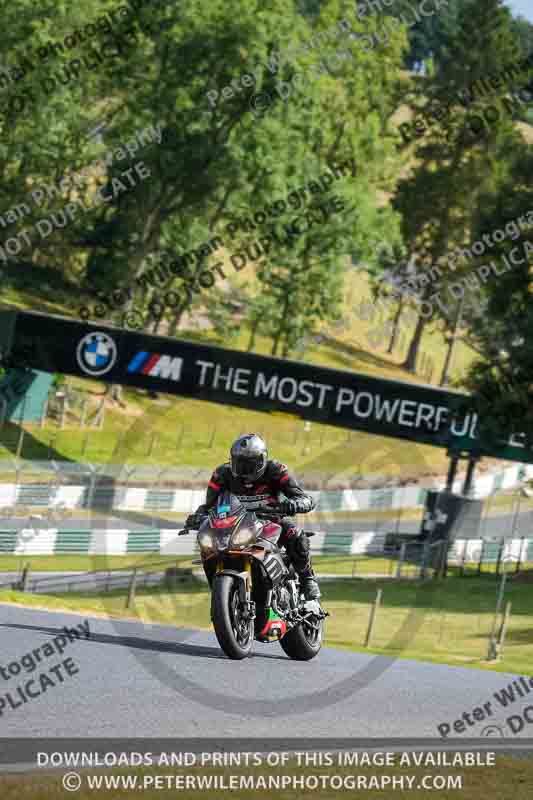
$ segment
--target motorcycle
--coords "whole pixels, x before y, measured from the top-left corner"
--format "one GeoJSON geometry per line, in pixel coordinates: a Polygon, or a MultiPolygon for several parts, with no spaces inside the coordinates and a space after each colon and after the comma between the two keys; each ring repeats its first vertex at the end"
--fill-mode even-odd
{"type": "MultiPolygon", "coordinates": [[[[284,516],[277,505],[257,502],[245,504],[235,495],[225,491],[196,532],[202,560],[194,562],[203,564],[211,591],[211,619],[217,639],[224,653],[231,659],[242,659],[250,655],[254,639],[261,642],[279,642],[285,653],[294,660],[311,660],[321,650],[324,620],[329,614],[323,610],[317,600],[306,601],[300,590],[299,578],[288,557],[275,543],[283,528],[275,520],[284,516]]],[[[177,535],[184,535],[195,529],[184,528],[177,535]]],[[[306,535],[313,536],[313,532],[305,531],[306,535]]]]}

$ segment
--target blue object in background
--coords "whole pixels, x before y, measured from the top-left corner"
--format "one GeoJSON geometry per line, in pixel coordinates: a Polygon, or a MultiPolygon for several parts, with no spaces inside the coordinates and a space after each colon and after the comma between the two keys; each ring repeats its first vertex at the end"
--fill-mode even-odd
{"type": "Polygon", "coordinates": [[[35,370],[23,370],[11,369],[0,381],[0,424],[5,421],[18,422],[38,422],[43,416],[47,399],[53,380],[52,374],[35,370]]]}

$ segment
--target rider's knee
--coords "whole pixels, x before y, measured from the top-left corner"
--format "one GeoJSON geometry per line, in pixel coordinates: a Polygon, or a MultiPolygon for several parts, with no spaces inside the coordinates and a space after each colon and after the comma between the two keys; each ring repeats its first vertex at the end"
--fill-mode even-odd
{"type": "Polygon", "coordinates": [[[295,554],[301,557],[307,557],[310,552],[310,545],[308,537],[301,530],[295,538],[293,543],[293,547],[295,554]]]}

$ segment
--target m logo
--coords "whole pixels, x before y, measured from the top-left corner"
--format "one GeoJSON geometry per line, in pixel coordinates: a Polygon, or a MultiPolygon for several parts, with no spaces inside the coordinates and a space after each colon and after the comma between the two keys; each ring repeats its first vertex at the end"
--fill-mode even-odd
{"type": "Polygon", "coordinates": [[[128,366],[127,371],[130,373],[138,373],[163,379],[168,379],[176,382],[180,380],[183,362],[183,358],[151,353],[140,351],[132,360],[128,366]]]}

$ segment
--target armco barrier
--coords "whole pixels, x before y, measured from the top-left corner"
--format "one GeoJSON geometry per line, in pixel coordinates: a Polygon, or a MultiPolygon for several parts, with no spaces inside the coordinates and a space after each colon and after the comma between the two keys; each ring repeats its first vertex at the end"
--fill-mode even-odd
{"type": "MultiPolygon", "coordinates": [[[[20,555],[50,555],[72,553],[102,555],[121,555],[144,552],[158,552],[162,555],[190,555],[198,552],[195,535],[177,537],[177,528],[154,530],[137,530],[111,529],[90,531],[46,529],[33,531],[33,536],[27,540],[11,531],[0,531],[0,553],[20,555]]],[[[356,554],[368,552],[382,552],[385,540],[383,533],[370,532],[363,533],[328,533],[320,532],[310,541],[313,553],[356,554]]]]}
{"type": "MultiPolygon", "coordinates": [[[[32,538],[24,538],[23,532],[0,531],[0,554],[29,556],[34,555],[78,554],[97,555],[123,555],[146,552],[181,556],[198,554],[198,549],[195,535],[178,537],[176,528],[155,530],[136,530],[114,529],[88,531],[43,529],[32,531],[32,538]]],[[[321,531],[311,539],[311,552],[316,555],[378,555],[385,553],[387,536],[381,531],[353,532],[325,532],[321,531]]],[[[491,561],[491,539],[457,539],[450,546],[449,561],[455,563],[479,561],[482,546],[486,557],[483,561],[491,561]]],[[[505,539],[501,545],[492,548],[503,559],[509,557],[521,562],[533,560],[533,539],[522,537],[505,539]]]]}

